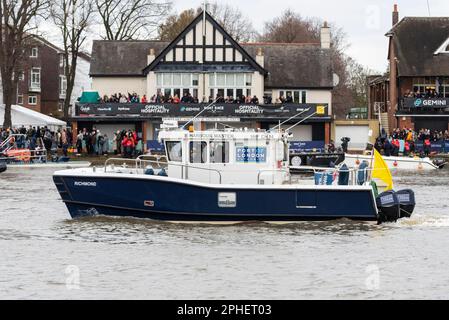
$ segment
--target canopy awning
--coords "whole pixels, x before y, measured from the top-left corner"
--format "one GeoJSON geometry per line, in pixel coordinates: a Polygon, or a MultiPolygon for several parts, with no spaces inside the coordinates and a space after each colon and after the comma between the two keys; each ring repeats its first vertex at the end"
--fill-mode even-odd
{"type": "MultiPolygon", "coordinates": [[[[12,126],[15,127],[26,126],[24,127],[33,126],[61,127],[67,126],[66,122],[60,120],[43,114],[21,106],[17,105],[12,105],[11,110],[12,126]]],[[[0,104],[0,128],[3,124],[4,117],[5,111],[5,106],[0,104]]]]}

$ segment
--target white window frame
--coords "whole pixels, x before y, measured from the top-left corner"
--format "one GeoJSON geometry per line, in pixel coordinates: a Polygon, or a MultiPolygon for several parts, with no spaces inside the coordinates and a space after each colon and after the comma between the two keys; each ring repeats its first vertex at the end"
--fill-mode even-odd
{"type": "Polygon", "coordinates": [[[39,48],[37,47],[33,47],[32,49],[31,47],[31,52],[30,57],[33,58],[38,58],[39,52],[39,48]]]}
{"type": "Polygon", "coordinates": [[[37,100],[38,102],[37,95],[29,95],[28,98],[28,104],[31,105],[37,105],[37,100]],[[33,102],[31,102],[32,97],[35,101],[33,102]]]}
{"type": "Polygon", "coordinates": [[[21,94],[19,95],[17,95],[17,104],[19,105],[23,105],[23,95],[21,94]]]}
{"type": "Polygon", "coordinates": [[[213,93],[212,97],[214,100],[218,93],[218,90],[224,89],[224,97],[226,100],[227,96],[228,90],[232,90],[233,94],[231,97],[235,100],[237,97],[237,90],[242,90],[244,96],[251,96],[253,80],[253,73],[225,73],[225,81],[224,85],[217,85],[217,75],[222,73],[210,73],[209,76],[209,89],[210,93],[213,93]],[[237,74],[243,74],[244,78],[243,85],[237,85],[237,74]],[[228,77],[234,77],[234,82],[233,80],[234,85],[227,85],[228,77]]]}
{"type": "Polygon", "coordinates": [[[18,80],[20,81],[24,81],[25,77],[25,73],[23,71],[19,73],[18,80]]]}
{"type": "Polygon", "coordinates": [[[195,90],[198,96],[199,82],[199,73],[156,73],[156,86],[157,92],[161,92],[162,95],[165,95],[165,90],[170,90],[170,97],[174,97],[175,90],[180,90],[180,94],[177,98],[182,99],[184,90],[188,90],[192,96],[195,96],[195,90]],[[178,85],[174,85],[174,75],[181,75],[181,83],[178,85]],[[189,75],[189,85],[185,86],[183,83],[183,75],[187,74],[189,75]],[[194,80],[198,81],[198,85],[194,85],[193,82],[194,80]],[[165,84],[168,80],[170,84],[165,84]]]}
{"type": "Polygon", "coordinates": [[[40,89],[41,87],[41,68],[37,68],[33,67],[30,71],[30,88],[40,89]],[[37,75],[38,79],[38,82],[32,81],[36,79],[34,79],[34,75],[37,75]],[[37,70],[39,72],[34,72],[37,70]]]}
{"type": "Polygon", "coordinates": [[[307,90],[303,89],[281,89],[279,90],[278,91],[278,96],[274,97],[271,97],[276,101],[281,96],[281,92],[285,93],[283,94],[284,98],[287,98],[287,92],[292,92],[293,102],[294,103],[302,104],[307,103],[307,99],[308,93],[307,95],[307,90]],[[298,93],[299,101],[297,102],[296,103],[294,99],[295,93],[298,93]],[[304,99],[304,103],[303,101],[304,99]]]}
{"type": "Polygon", "coordinates": [[[67,79],[65,75],[60,75],[59,88],[59,92],[60,98],[66,98],[67,86],[67,79]]]}

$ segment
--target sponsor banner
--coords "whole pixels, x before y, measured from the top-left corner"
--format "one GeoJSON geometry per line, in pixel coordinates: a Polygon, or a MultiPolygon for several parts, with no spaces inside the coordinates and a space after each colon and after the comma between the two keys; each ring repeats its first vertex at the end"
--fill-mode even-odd
{"type": "Polygon", "coordinates": [[[116,117],[120,116],[125,117],[158,118],[177,117],[193,117],[201,112],[201,117],[206,118],[212,117],[217,118],[223,117],[246,118],[265,118],[286,119],[302,113],[298,119],[313,115],[316,117],[324,117],[328,116],[328,106],[325,104],[297,104],[275,105],[227,104],[215,104],[211,105],[203,104],[134,104],[107,103],[103,104],[76,104],[76,117],[100,116],[107,117],[116,117]]]}
{"type": "Polygon", "coordinates": [[[290,153],[295,153],[314,152],[324,152],[325,146],[325,142],[323,141],[293,141],[291,142],[290,143],[290,153]]]}
{"type": "Polygon", "coordinates": [[[403,101],[403,105],[407,108],[445,108],[449,107],[449,98],[434,98],[430,99],[422,98],[404,98],[403,101]]]}
{"type": "MultiPolygon", "coordinates": [[[[433,142],[432,140],[431,145],[431,152],[433,152],[444,153],[449,152],[449,141],[439,141],[433,142]]],[[[423,151],[424,150],[424,146],[423,142],[416,142],[415,145],[415,150],[419,152],[423,151]]]]}
{"type": "Polygon", "coordinates": [[[165,147],[163,143],[161,143],[157,140],[147,140],[147,150],[149,150],[153,152],[161,153],[165,153],[165,147]]]}
{"type": "MultiPolygon", "coordinates": [[[[325,141],[291,141],[290,144],[290,153],[316,152],[324,152],[325,146],[325,141]]],[[[147,148],[152,151],[156,152],[160,152],[162,153],[166,151],[164,145],[157,140],[147,140],[147,148]]],[[[449,140],[448,143],[448,149],[449,151],[449,140]]]]}

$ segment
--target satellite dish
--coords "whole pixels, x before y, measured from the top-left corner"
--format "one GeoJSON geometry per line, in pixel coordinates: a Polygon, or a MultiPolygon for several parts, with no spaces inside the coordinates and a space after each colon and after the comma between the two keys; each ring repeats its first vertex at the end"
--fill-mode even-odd
{"type": "Polygon", "coordinates": [[[338,86],[340,82],[340,77],[335,73],[333,73],[333,83],[334,87],[338,86]]]}

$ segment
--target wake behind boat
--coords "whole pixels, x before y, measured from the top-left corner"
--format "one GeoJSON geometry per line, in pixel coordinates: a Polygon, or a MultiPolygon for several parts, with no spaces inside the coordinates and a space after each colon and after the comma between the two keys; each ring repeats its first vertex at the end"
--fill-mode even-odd
{"type": "Polygon", "coordinates": [[[354,170],[343,166],[331,172],[327,169],[316,173],[313,178],[293,181],[289,171],[289,142],[290,134],[282,131],[244,130],[233,129],[200,131],[183,130],[176,127],[164,129],[158,134],[166,149],[166,161],[150,160],[144,156],[133,160],[109,159],[102,168],[87,168],[59,171],[54,174],[54,181],[61,196],[73,218],[95,215],[129,216],[167,221],[196,222],[286,221],[325,220],[344,218],[369,221],[395,221],[402,217],[411,215],[414,207],[414,195],[410,189],[399,193],[389,190],[378,195],[374,169],[368,168],[354,170]]]}

